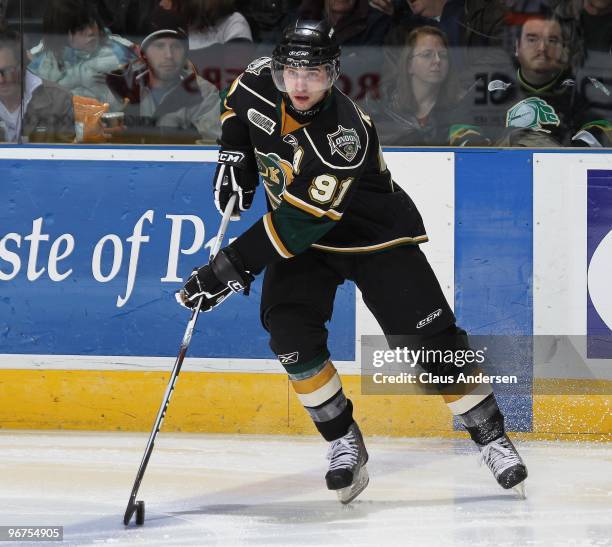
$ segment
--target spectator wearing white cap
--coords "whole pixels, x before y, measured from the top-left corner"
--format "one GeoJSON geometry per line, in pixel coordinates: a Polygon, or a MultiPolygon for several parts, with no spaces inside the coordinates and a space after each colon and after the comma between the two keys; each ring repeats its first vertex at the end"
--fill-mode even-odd
{"type": "Polygon", "coordinates": [[[154,12],[150,24],[150,33],[142,40],[140,58],[108,76],[107,83],[110,89],[124,104],[125,131],[114,138],[124,142],[147,143],[181,143],[214,142],[219,135],[219,97],[216,87],[197,75],[187,57],[188,47],[188,35],[184,18],[175,12],[161,9],[154,12]]]}

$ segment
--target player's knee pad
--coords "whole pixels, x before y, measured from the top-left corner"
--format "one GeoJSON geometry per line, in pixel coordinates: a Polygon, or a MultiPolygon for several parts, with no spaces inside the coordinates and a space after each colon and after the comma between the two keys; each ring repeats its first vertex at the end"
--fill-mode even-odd
{"type": "Polygon", "coordinates": [[[315,310],[307,306],[292,304],[280,304],[265,310],[262,316],[263,325],[270,334],[270,346],[272,350],[278,357],[281,363],[290,374],[307,375],[309,370],[319,367],[328,360],[330,356],[327,346],[328,332],[325,326],[325,319],[315,310]]]}

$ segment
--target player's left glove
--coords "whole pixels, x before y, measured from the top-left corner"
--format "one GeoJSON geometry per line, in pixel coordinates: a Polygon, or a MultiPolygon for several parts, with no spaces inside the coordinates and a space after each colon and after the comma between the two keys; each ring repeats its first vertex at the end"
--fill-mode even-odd
{"type": "Polygon", "coordinates": [[[236,251],[229,246],[219,252],[210,264],[194,270],[182,289],[176,295],[177,302],[182,305],[191,309],[196,306],[199,299],[203,299],[200,311],[208,311],[219,305],[233,292],[242,292],[248,295],[250,286],[255,277],[245,270],[241,259],[236,251]]]}

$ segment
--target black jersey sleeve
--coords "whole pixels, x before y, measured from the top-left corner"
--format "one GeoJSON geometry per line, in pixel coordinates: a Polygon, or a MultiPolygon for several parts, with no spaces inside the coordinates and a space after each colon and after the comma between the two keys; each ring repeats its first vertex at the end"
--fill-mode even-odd
{"type": "Polygon", "coordinates": [[[221,93],[221,112],[220,116],[221,126],[221,135],[219,142],[222,148],[230,148],[242,150],[247,150],[251,149],[251,144],[247,122],[242,119],[237,90],[244,74],[241,74],[230,86],[221,93]]]}

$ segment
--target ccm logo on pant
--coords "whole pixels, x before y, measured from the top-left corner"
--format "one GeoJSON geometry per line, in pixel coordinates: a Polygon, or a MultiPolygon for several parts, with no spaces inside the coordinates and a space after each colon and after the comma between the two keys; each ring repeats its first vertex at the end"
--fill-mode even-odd
{"type": "Polygon", "coordinates": [[[421,328],[429,324],[442,314],[442,309],[437,309],[437,310],[428,315],[427,317],[417,323],[416,328],[421,328]]]}

